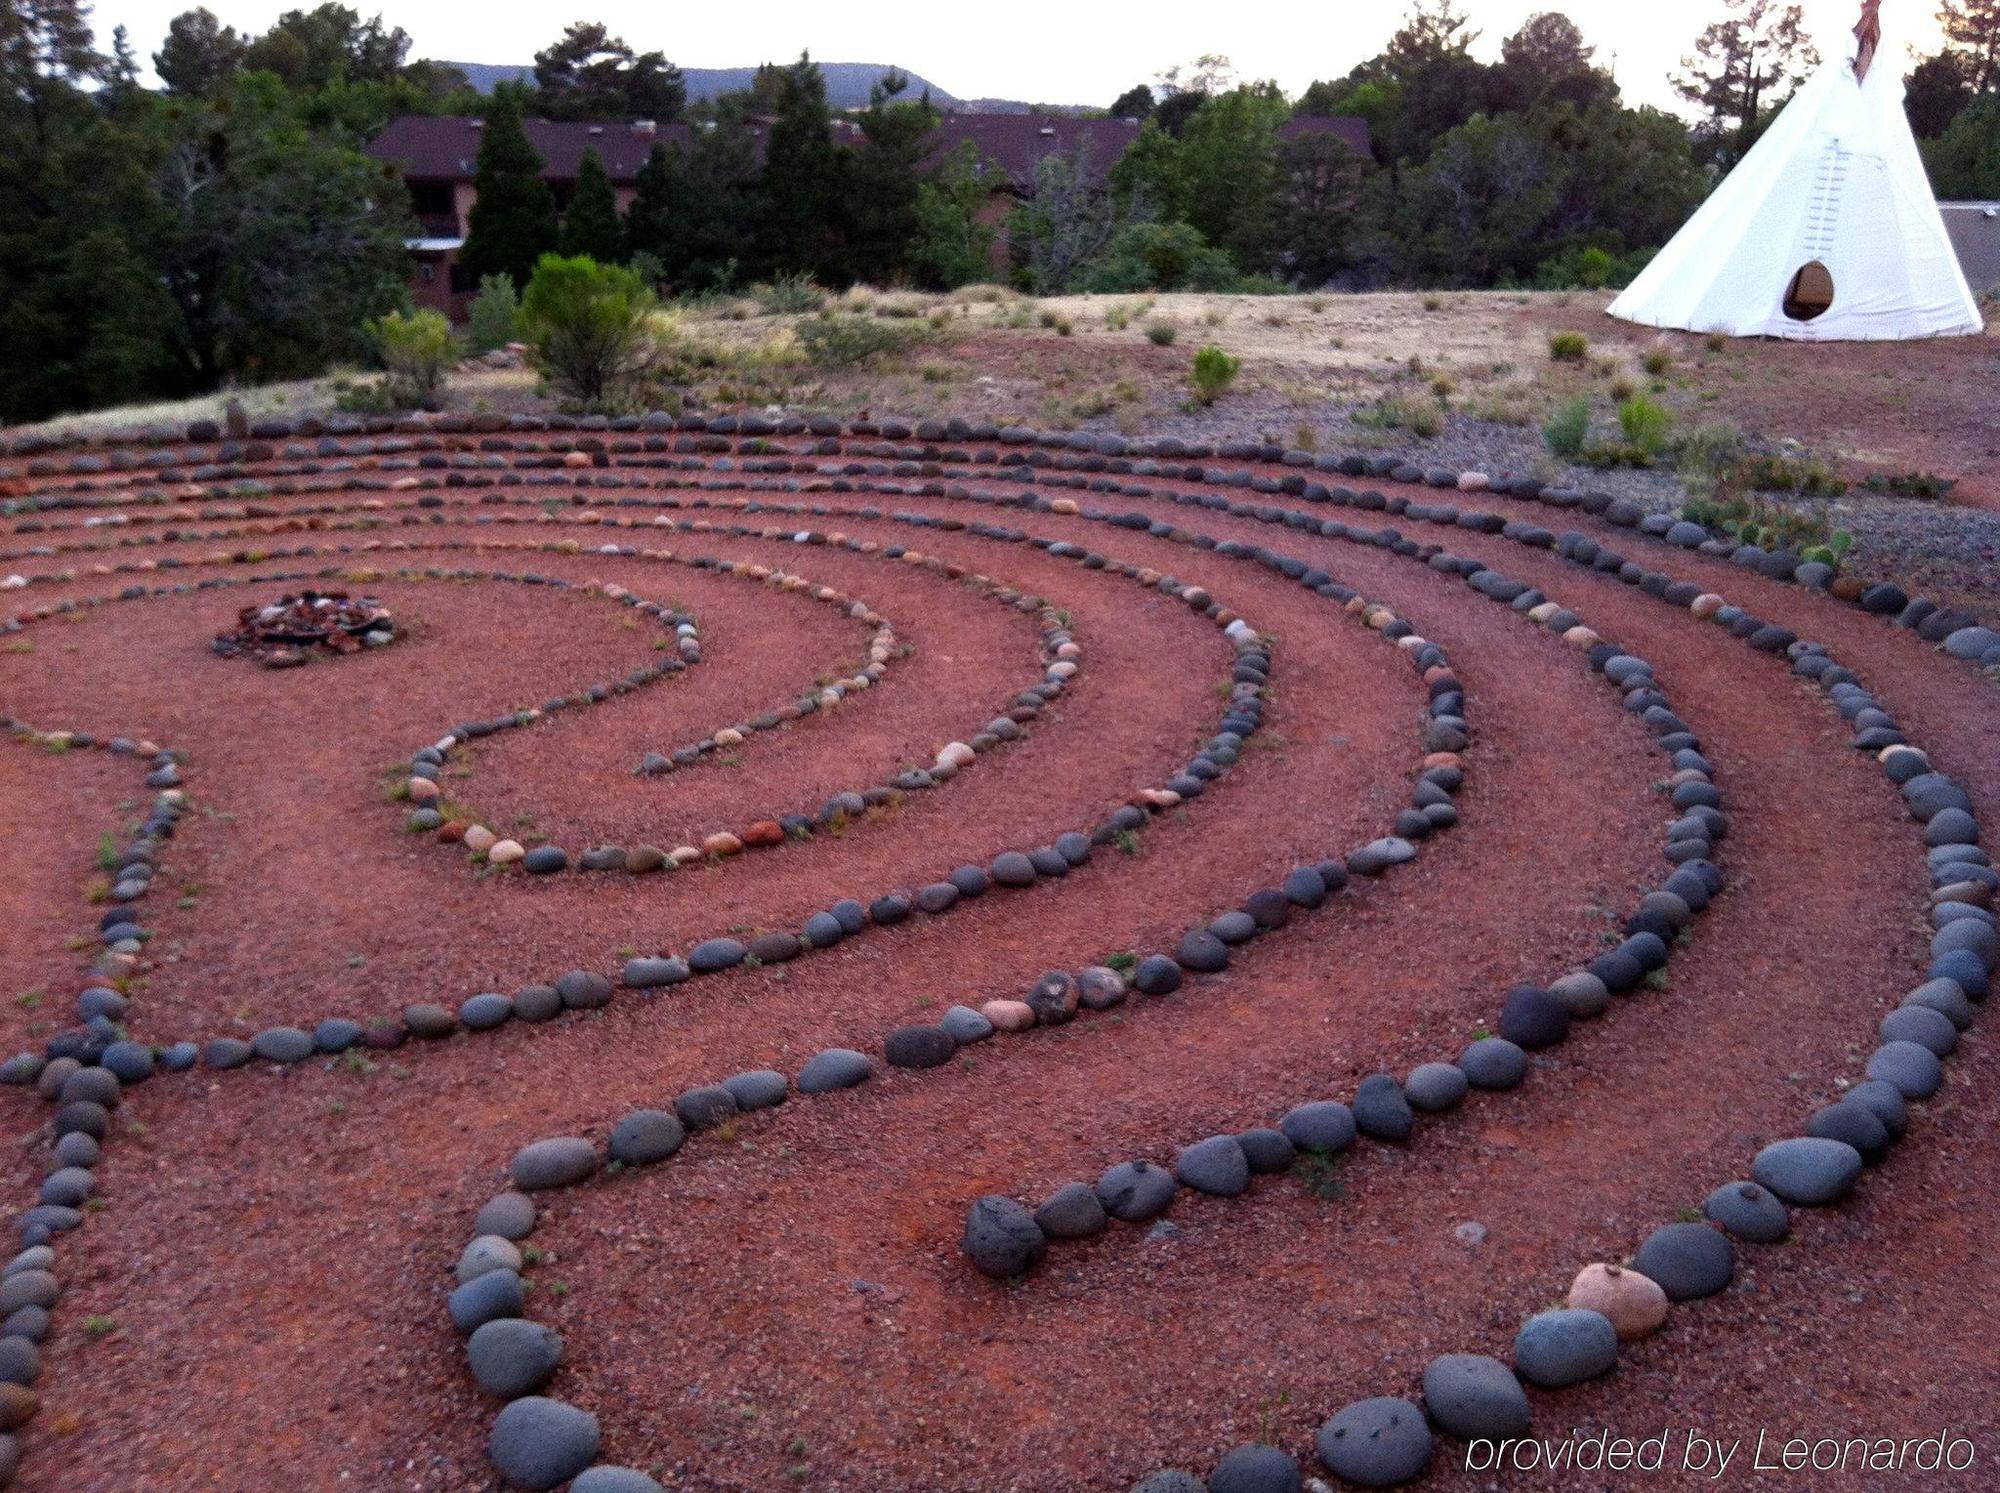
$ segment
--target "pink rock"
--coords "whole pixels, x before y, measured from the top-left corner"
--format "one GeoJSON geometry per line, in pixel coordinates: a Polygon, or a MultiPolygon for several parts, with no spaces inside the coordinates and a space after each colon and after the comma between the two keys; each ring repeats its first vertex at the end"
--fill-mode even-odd
{"type": "Polygon", "coordinates": [[[502,839],[493,844],[487,852],[488,863],[496,865],[503,865],[520,861],[526,854],[525,848],[518,842],[511,839],[502,839]]]}
{"type": "Polygon", "coordinates": [[[1567,1296],[1570,1308],[1597,1311],[1611,1321],[1621,1342],[1648,1337],[1665,1325],[1669,1303],[1663,1288],[1650,1278],[1619,1266],[1593,1263],[1580,1270],[1567,1296]]]}
{"type": "Polygon", "coordinates": [[[999,1031],[1018,1032],[1032,1029],[1036,1024],[1035,1011],[1024,1001],[997,999],[986,1003],[982,1008],[982,1013],[999,1031]]]}
{"type": "Polygon", "coordinates": [[[463,842],[471,852],[490,852],[499,841],[499,837],[486,826],[474,824],[463,831],[463,842]]]}

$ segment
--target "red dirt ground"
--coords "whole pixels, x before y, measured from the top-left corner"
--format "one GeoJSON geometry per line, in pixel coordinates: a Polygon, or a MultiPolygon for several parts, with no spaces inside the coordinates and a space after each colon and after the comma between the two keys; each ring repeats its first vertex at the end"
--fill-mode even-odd
{"type": "MultiPolygon", "coordinates": [[[[555,1392],[603,1417],[606,1453],[680,1489],[1121,1490],[1155,1465],[1210,1466],[1229,1446],[1268,1435],[1307,1460],[1317,1424],[1353,1397],[1411,1393],[1436,1352],[1495,1352],[1590,1259],[1619,1259],[1859,1074],[1877,1019],[1923,969],[1922,834],[1825,704],[1774,661],[1617,582],[1495,538],[1383,518],[1535,583],[1647,658],[1714,760],[1736,829],[1723,847],[1730,882],[1657,993],[1645,990],[1538,1062],[1531,1083],[1347,1161],[1336,1200],[1276,1178],[1236,1202],[1181,1198],[1165,1242],[1122,1227],[1004,1289],[973,1275],[956,1246],[967,1203],[990,1190],[1031,1198],[1100,1171],[1459,1050],[1514,984],[1584,962],[1659,870],[1662,760],[1575,651],[1410,560],[1220,514],[1174,507],[1175,523],[1297,555],[1398,610],[1452,653],[1474,711],[1463,825],[1408,868],[1335,900],[1174,997],[967,1050],[958,1065],[755,1116],[654,1170],[605,1178],[547,1204],[531,1311],[567,1341],[555,1392]]],[[[1209,793],[1063,880],[868,935],[794,965],[706,980],[585,1016],[385,1054],[370,1075],[327,1064],[156,1080],[131,1094],[100,1175],[108,1208],[62,1246],[65,1284],[20,1487],[33,1490],[491,1489],[482,1401],[441,1305],[471,1217],[518,1146],[546,1134],[604,1134],[623,1112],[744,1068],[798,1063],[1121,950],[1152,950],[1286,870],[1383,832],[1417,759],[1421,689],[1403,661],[1326,602],[1258,567],[1078,519],[900,498],[891,505],[1017,524],[1199,583],[1277,638],[1267,730],[1209,793]]],[[[1212,731],[1230,653],[1209,623],[1131,582],[1017,545],[846,517],[814,523],[964,561],[1073,612],[1085,670],[1033,731],[943,788],[832,837],[649,879],[478,877],[450,850],[401,833],[383,773],[450,724],[625,672],[651,645],[608,603],[491,582],[371,586],[417,633],[390,650],[278,674],[208,657],[205,640],[244,600],[235,589],[116,605],[31,629],[35,652],[0,656],[0,707],[41,724],[145,732],[184,748],[197,803],[148,909],[165,956],[135,992],[134,1029],[155,1042],[466,997],[735,929],[794,927],[810,911],[1048,840],[1171,772],[1212,731]]],[[[1846,1486],[1989,1488],[2000,1449],[2000,1319],[1979,1282],[1996,1214],[1990,1131],[2000,1069],[1977,1027],[1905,1143],[1846,1206],[1800,1218],[1792,1243],[1750,1252],[1729,1294],[1682,1309],[1607,1380],[1535,1399],[1538,1432],[1923,1436],[1947,1425],[1982,1449],[1974,1475],[1846,1486]]],[[[828,610],[742,581],[631,558],[456,554],[434,562],[608,579],[697,614],[706,660],[684,676],[481,745],[450,786],[504,829],[524,814],[561,844],[636,841],[814,805],[961,738],[1031,676],[1034,626],[922,570],[829,549],[681,535],[674,548],[787,564],[875,603],[915,651],[860,701],[743,747],[740,765],[636,781],[636,756],[789,697],[866,637],[828,610]]],[[[139,791],[132,764],[0,747],[0,833],[22,875],[0,879],[7,979],[71,989],[95,837],[139,791]]],[[[1829,645],[1994,816],[2000,697],[1971,671],[1854,610],[1620,533],[1620,545],[1829,645]]],[[[1466,1474],[1444,1440],[1424,1487],[1599,1488],[1601,1481],[1466,1474]]],[[[38,1099],[6,1091],[0,1109],[17,1135],[47,1122],[38,1099]]],[[[118,589],[127,577],[12,592],[34,603],[118,589]]],[[[1596,523],[1479,499],[1552,528],[1596,523]]],[[[38,1151],[13,1162],[17,1198],[39,1181],[38,1151]]],[[[32,1044],[35,1013],[8,1009],[12,1040],[32,1044]]],[[[497,537],[626,538],[571,527],[497,537]]]]}

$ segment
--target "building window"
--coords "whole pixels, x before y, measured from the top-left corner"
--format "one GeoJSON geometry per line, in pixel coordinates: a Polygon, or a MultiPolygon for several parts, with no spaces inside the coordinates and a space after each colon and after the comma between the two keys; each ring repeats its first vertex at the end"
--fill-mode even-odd
{"type": "Polygon", "coordinates": [[[450,269],[449,284],[451,293],[455,295],[471,294],[477,288],[463,265],[454,260],[450,269]]]}
{"type": "Polygon", "coordinates": [[[430,261],[426,260],[419,263],[419,273],[421,280],[427,283],[435,282],[436,265],[430,261]]]}
{"type": "Polygon", "coordinates": [[[455,210],[454,191],[452,185],[444,182],[420,181],[408,183],[413,212],[419,216],[442,216],[452,214],[455,210]]]}

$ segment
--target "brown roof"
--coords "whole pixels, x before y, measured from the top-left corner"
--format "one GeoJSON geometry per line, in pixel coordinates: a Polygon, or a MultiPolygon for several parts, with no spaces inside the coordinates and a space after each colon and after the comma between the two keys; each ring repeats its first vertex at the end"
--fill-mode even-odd
{"type": "MultiPolygon", "coordinates": [[[[523,122],[528,139],[544,162],[543,178],[554,181],[574,180],[585,148],[595,148],[613,182],[627,184],[633,182],[656,141],[671,146],[684,143],[691,137],[688,125],[672,122],[651,128],[638,121],[568,122],[528,119],[523,122]]],[[[475,173],[483,121],[467,117],[414,115],[395,118],[367,148],[370,156],[397,164],[406,178],[416,180],[471,180],[475,173]]]]}
{"type": "MultiPolygon", "coordinates": [[[[949,113],[941,116],[926,165],[933,165],[966,141],[972,144],[995,189],[1025,194],[1032,191],[1037,164],[1048,155],[1084,152],[1098,185],[1130,148],[1141,128],[1134,121],[1058,115],[949,113]]],[[[635,121],[563,122],[529,119],[523,122],[528,138],[545,163],[543,177],[553,181],[574,180],[584,149],[595,148],[614,183],[632,184],[655,142],[684,147],[693,137],[688,124],[672,122],[654,127],[635,121]]],[[[373,157],[398,164],[407,179],[465,181],[474,177],[483,122],[468,117],[415,115],[396,118],[367,148],[373,157]]],[[[1368,125],[1360,119],[1299,116],[1278,127],[1281,140],[1320,134],[1336,135],[1363,157],[1371,153],[1368,125]]],[[[768,132],[768,120],[754,119],[748,124],[760,155],[768,132]]],[[[854,141],[860,132],[850,120],[836,120],[834,127],[843,139],[854,141]]]]}
{"type": "Polygon", "coordinates": [[[1098,183],[1123,158],[1139,134],[1140,125],[1128,120],[1033,114],[947,114],[941,115],[928,164],[934,164],[964,143],[971,142],[985,171],[993,178],[994,187],[1023,194],[1033,189],[1037,164],[1046,156],[1084,151],[1098,183]]]}

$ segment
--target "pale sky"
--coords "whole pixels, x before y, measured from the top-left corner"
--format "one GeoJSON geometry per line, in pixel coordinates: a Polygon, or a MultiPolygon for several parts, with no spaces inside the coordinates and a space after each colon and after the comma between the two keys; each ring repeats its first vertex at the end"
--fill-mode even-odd
{"type": "MultiPolygon", "coordinates": [[[[527,63],[573,19],[599,20],[639,50],[659,49],[681,66],[720,67],[790,59],[804,49],[824,61],[891,63],[913,70],[960,98],[997,97],[1104,107],[1131,85],[1209,51],[1227,55],[1246,79],[1274,78],[1294,96],[1315,79],[1337,77],[1380,49],[1408,9],[1407,0],[1325,0],[1217,5],[1213,0],[1152,0],[1142,7],[1074,0],[1016,0],[987,11],[898,0],[840,5],[771,0],[755,5],[661,5],[655,0],[574,0],[556,7],[461,0],[346,0],[365,16],[380,11],[414,38],[412,55],[486,63],[527,63]]],[[[1500,40],[1538,10],[1560,10],[1574,19],[1635,102],[1671,103],[1667,78],[1703,26],[1723,13],[1720,0],[1468,0],[1464,7],[1484,33],[1477,51],[1495,58],[1500,40]]],[[[115,23],[125,23],[142,60],[157,49],[170,17],[190,7],[186,0],[97,0],[95,22],[105,46],[115,23]]],[[[1932,50],[1938,39],[1932,0],[1888,0],[1884,7],[1885,55],[1906,56],[1910,44],[1932,50]]],[[[1858,0],[1803,0],[1808,23],[1824,55],[1837,55],[1860,12],[1858,0]]],[[[285,9],[310,8],[315,0],[207,0],[208,8],[240,31],[261,32],[285,9]]]]}

